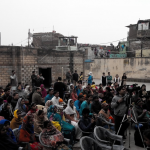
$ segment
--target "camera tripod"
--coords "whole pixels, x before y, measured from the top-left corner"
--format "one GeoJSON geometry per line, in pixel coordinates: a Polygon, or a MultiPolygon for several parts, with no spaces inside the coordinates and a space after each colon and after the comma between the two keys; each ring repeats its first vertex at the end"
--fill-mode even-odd
{"type": "MultiPolygon", "coordinates": [[[[144,148],[145,149],[146,149],[145,146],[141,132],[139,126],[139,124],[135,115],[135,113],[133,109],[132,108],[133,106],[131,104],[131,97],[130,99],[130,103],[127,109],[126,115],[125,113],[124,115],[119,128],[117,134],[118,135],[122,126],[122,124],[128,120],[129,122],[129,149],[130,147],[130,142],[131,128],[131,123],[132,121],[136,124],[141,138],[144,148]],[[133,113],[133,117],[134,115],[135,121],[131,116],[131,110],[133,113]],[[129,116],[127,119],[128,110],[130,110],[129,116]]],[[[112,150],[113,150],[113,146],[115,142],[115,140],[112,145],[112,150]]]]}

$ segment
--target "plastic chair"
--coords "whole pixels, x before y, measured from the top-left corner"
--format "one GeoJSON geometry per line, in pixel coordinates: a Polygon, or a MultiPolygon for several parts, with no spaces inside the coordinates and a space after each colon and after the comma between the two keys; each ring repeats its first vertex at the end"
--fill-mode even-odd
{"type": "MultiPolygon", "coordinates": [[[[111,146],[104,145],[100,143],[94,139],[90,137],[86,136],[85,136],[81,138],[80,141],[81,150],[112,150],[112,148],[111,146]]],[[[113,147],[114,149],[113,150],[119,150],[115,148],[117,147],[113,147]]],[[[121,150],[125,149],[123,148],[124,149],[119,149],[121,150]]]]}
{"type": "Polygon", "coordinates": [[[96,140],[100,143],[105,146],[109,146],[111,149],[113,145],[113,149],[115,150],[122,150],[124,149],[123,142],[123,137],[119,135],[114,134],[109,131],[106,129],[102,127],[95,127],[94,132],[94,136],[96,140]],[[120,143],[120,145],[116,145],[112,144],[115,142],[113,141],[119,141],[120,143]]]}
{"type": "MultiPolygon", "coordinates": [[[[41,145],[44,147],[48,148],[52,148],[52,147],[44,144],[41,139],[42,133],[42,131],[39,136],[39,140],[41,145]]],[[[64,138],[64,141],[67,142],[68,146],[69,145],[70,139],[68,139],[64,138]]]]}
{"type": "Polygon", "coordinates": [[[92,135],[93,135],[93,132],[86,132],[82,130],[80,126],[80,121],[82,120],[79,120],[78,125],[79,128],[82,132],[82,136],[87,135],[85,136],[92,135]]]}
{"type": "Polygon", "coordinates": [[[116,124],[112,123],[109,122],[100,115],[98,118],[103,122],[108,125],[109,129],[112,133],[115,133],[115,131],[112,131],[110,128],[110,126],[116,126],[114,125],[116,124]]]}

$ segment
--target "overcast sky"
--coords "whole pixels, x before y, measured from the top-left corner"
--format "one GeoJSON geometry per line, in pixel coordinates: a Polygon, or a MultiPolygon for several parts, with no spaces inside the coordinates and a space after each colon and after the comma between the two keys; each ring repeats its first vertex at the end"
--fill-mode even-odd
{"type": "MultiPolygon", "coordinates": [[[[28,29],[35,33],[40,32],[51,32],[53,29],[53,25],[55,31],[64,35],[65,36],[71,35],[78,36],[78,42],[81,43],[99,44],[119,40],[127,37],[128,28],[124,27],[130,24],[135,24],[139,19],[150,19],[150,0],[0,0],[0,23],[1,41],[1,45],[9,45],[13,43],[15,45],[21,45],[21,40],[23,45],[27,45],[28,29]]],[[[115,45],[118,43],[114,42],[113,44],[115,45]]]]}

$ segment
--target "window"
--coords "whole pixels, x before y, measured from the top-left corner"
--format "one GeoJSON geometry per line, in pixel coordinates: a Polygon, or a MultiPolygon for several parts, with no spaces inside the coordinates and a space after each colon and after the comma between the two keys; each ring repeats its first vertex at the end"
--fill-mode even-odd
{"type": "Polygon", "coordinates": [[[146,23],[139,23],[138,26],[138,30],[148,30],[149,28],[149,22],[144,22],[146,23]]]}

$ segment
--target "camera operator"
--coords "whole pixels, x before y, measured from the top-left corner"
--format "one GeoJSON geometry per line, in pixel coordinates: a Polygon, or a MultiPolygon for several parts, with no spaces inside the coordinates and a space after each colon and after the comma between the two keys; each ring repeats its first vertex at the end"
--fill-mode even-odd
{"type": "Polygon", "coordinates": [[[143,99],[144,100],[146,100],[147,94],[146,89],[146,85],[144,83],[141,87],[141,90],[139,92],[139,97],[143,99]]]}
{"type": "Polygon", "coordinates": [[[136,116],[136,120],[139,122],[145,123],[144,124],[146,128],[146,126],[148,124],[145,124],[149,122],[148,114],[149,114],[146,109],[143,108],[144,103],[142,99],[140,98],[138,98],[135,103],[134,107],[132,109],[132,113],[134,120],[136,116]],[[134,110],[134,114],[133,112],[134,110]],[[135,117],[134,115],[135,113],[135,117]]]}
{"type": "Polygon", "coordinates": [[[143,108],[150,112],[150,97],[149,95],[144,105],[143,104],[143,108]]]}
{"type": "MultiPolygon", "coordinates": [[[[117,90],[117,95],[113,97],[111,104],[111,108],[114,109],[115,121],[115,129],[116,133],[117,133],[122,121],[124,114],[126,114],[127,110],[126,101],[127,97],[125,95],[125,88],[122,86],[120,86],[117,90]]],[[[124,140],[125,138],[125,137],[124,133],[127,128],[128,128],[129,124],[126,120],[125,122],[123,122],[120,130],[118,134],[123,136],[124,140]]]]}

